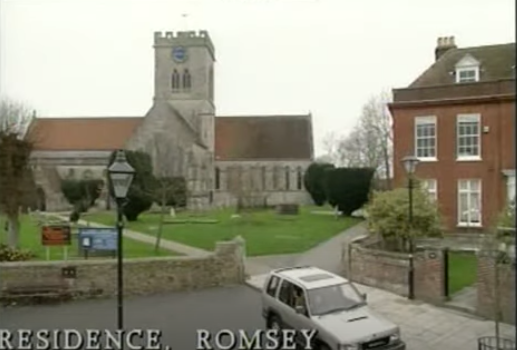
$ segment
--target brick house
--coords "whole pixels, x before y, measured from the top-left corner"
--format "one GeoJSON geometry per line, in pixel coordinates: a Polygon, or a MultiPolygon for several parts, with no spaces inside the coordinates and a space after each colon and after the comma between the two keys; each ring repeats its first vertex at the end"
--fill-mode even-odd
{"type": "Polygon", "coordinates": [[[394,184],[404,187],[406,176],[401,160],[406,155],[415,155],[421,160],[415,173],[432,196],[436,199],[448,230],[460,232],[488,230],[494,223],[497,216],[508,202],[515,199],[515,43],[463,48],[456,47],[453,37],[439,38],[435,53],[435,62],[407,87],[393,90],[393,103],[389,105],[393,118],[394,150],[394,184]]]}

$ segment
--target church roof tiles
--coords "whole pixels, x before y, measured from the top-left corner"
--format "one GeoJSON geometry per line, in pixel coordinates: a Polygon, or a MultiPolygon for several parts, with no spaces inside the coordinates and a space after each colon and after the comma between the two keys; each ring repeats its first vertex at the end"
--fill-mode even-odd
{"type": "Polygon", "coordinates": [[[293,116],[250,116],[228,117],[220,116],[215,118],[216,126],[215,146],[216,160],[256,160],[281,159],[286,160],[313,159],[312,123],[310,115],[295,115],[293,116]]]}
{"type": "Polygon", "coordinates": [[[93,117],[89,118],[35,118],[29,128],[27,136],[34,141],[34,150],[55,151],[63,151],[80,150],[89,151],[112,150],[123,148],[126,141],[133,134],[143,118],[139,117],[122,117],[100,118],[93,117]]]}
{"type": "MultiPolygon", "coordinates": [[[[215,154],[216,160],[284,160],[313,159],[312,123],[310,115],[293,115],[291,116],[221,116],[215,118],[215,154]]],[[[132,136],[144,118],[138,117],[122,117],[100,118],[36,118],[29,128],[28,135],[35,142],[34,149],[42,151],[90,151],[111,150],[123,148],[127,140],[132,136]]]]}

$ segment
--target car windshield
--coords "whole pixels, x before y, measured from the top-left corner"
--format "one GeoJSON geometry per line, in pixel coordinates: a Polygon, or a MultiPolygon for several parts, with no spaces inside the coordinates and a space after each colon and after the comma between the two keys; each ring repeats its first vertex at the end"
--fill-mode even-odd
{"type": "Polygon", "coordinates": [[[363,298],[356,288],[350,282],[337,285],[331,286],[308,290],[309,307],[312,315],[323,315],[335,312],[352,309],[365,303],[363,298]]]}

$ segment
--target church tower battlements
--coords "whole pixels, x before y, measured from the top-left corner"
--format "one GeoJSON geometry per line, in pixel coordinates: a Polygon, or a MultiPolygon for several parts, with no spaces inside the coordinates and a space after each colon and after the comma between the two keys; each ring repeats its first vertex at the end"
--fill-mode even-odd
{"type": "Polygon", "coordinates": [[[207,31],[201,29],[200,31],[154,32],[155,69],[154,84],[154,102],[167,102],[192,126],[196,129],[199,139],[208,149],[211,154],[214,150],[215,134],[214,74],[215,54],[215,48],[207,31]]]}
{"type": "Polygon", "coordinates": [[[154,47],[160,46],[164,46],[169,47],[172,45],[196,46],[206,46],[209,50],[215,62],[215,49],[212,41],[207,30],[201,30],[199,31],[189,31],[167,32],[159,32],[161,31],[154,32],[154,47]]]}
{"type": "Polygon", "coordinates": [[[154,98],[164,100],[206,100],[213,104],[214,94],[214,76],[215,51],[214,46],[207,31],[182,31],[178,32],[154,32],[155,67],[155,87],[154,98]]]}

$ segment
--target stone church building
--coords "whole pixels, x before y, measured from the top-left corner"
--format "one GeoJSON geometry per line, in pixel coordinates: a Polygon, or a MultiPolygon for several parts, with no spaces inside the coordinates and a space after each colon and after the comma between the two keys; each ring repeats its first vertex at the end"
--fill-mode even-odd
{"type": "MultiPolygon", "coordinates": [[[[158,176],[185,176],[189,191],[189,207],[232,206],[238,199],[274,205],[281,203],[303,203],[310,200],[303,188],[303,173],[314,157],[311,115],[233,116],[217,116],[214,101],[214,79],[215,49],[207,31],[189,32],[155,32],[154,37],[155,67],[153,104],[145,116],[136,117],[54,118],[34,117],[26,134],[34,143],[32,162],[38,190],[39,207],[43,210],[61,210],[70,207],[60,192],[60,183],[62,178],[94,178],[105,179],[108,157],[113,150],[120,149],[143,150],[153,157],[154,173],[158,176]]],[[[101,197],[101,202],[106,200],[105,192],[101,197]]]]}

